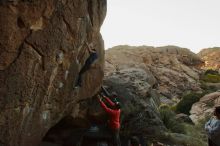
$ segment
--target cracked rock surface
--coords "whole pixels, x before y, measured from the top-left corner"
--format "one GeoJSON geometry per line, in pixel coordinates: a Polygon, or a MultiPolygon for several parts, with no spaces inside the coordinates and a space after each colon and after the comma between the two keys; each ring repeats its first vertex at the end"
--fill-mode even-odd
{"type": "Polygon", "coordinates": [[[37,146],[49,129],[64,117],[73,113],[75,118],[79,117],[83,118],[77,110],[75,105],[81,100],[91,97],[99,88],[101,84],[103,76],[104,52],[104,45],[102,37],[100,33],[100,29],[106,14],[106,0],[35,0],[0,0],[0,87],[0,142],[8,146],[37,146]],[[99,57],[96,63],[83,76],[82,87],[77,92],[73,90],[73,86],[77,78],[78,72],[82,67],[89,54],[87,50],[86,42],[93,45],[96,49],[99,57]]]}

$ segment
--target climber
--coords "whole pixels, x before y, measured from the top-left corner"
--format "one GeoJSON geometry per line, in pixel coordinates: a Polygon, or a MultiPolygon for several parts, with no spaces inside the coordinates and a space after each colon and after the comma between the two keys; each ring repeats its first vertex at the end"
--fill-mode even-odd
{"type": "Polygon", "coordinates": [[[209,146],[220,146],[220,105],[219,105],[215,107],[214,113],[214,117],[211,118],[205,125],[205,129],[208,135],[208,142],[209,146]]]}
{"type": "Polygon", "coordinates": [[[113,92],[111,98],[114,103],[115,103],[119,102],[118,98],[118,94],[115,92],[113,92]]]}
{"type": "Polygon", "coordinates": [[[86,44],[88,48],[89,54],[90,54],[81,70],[80,70],[76,84],[75,83],[74,88],[77,88],[82,86],[82,74],[88,70],[89,70],[89,69],[94,62],[98,59],[98,56],[96,50],[97,49],[91,48],[91,46],[86,43],[86,44]]]}
{"type": "Polygon", "coordinates": [[[105,111],[108,114],[109,118],[108,123],[108,127],[111,132],[112,133],[114,146],[121,146],[119,131],[120,133],[120,117],[121,109],[120,111],[121,106],[119,102],[115,103],[111,101],[108,97],[104,96],[97,96],[99,97],[99,101],[101,105],[101,106],[105,111]],[[103,99],[109,103],[111,107],[112,108],[107,107],[106,105],[103,101],[103,99]]]}
{"type": "Polygon", "coordinates": [[[99,94],[102,94],[104,96],[110,97],[111,101],[115,102],[113,103],[119,102],[118,97],[118,95],[115,91],[110,94],[105,87],[101,86],[101,93],[99,94]]]}

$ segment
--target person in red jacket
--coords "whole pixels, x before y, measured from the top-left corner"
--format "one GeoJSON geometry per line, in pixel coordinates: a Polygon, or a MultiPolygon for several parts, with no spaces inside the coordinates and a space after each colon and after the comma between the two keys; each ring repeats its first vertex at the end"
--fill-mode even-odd
{"type": "Polygon", "coordinates": [[[108,97],[104,96],[102,97],[100,97],[99,100],[100,103],[102,108],[103,108],[108,115],[109,119],[108,122],[108,126],[110,129],[113,135],[113,138],[114,146],[121,146],[119,131],[120,133],[120,117],[121,109],[120,111],[121,106],[119,102],[118,102],[115,103],[111,101],[108,97]],[[110,104],[111,108],[107,107],[105,103],[101,100],[103,100],[103,98],[110,104]]]}

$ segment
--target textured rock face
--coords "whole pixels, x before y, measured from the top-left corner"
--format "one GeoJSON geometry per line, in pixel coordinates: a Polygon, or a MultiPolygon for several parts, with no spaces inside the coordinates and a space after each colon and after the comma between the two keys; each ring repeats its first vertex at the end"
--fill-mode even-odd
{"type": "Polygon", "coordinates": [[[207,69],[211,69],[218,70],[220,72],[220,48],[218,47],[214,47],[216,48],[209,48],[201,50],[198,54],[202,59],[205,63],[202,67],[202,68],[207,69]]]}
{"type": "Polygon", "coordinates": [[[200,120],[204,119],[207,116],[212,116],[213,114],[214,108],[216,105],[220,105],[220,91],[216,91],[218,92],[214,92],[206,95],[200,99],[200,101],[194,104],[193,105],[191,109],[190,114],[191,114],[190,117],[194,123],[196,123],[200,120]]]}
{"type": "Polygon", "coordinates": [[[193,123],[189,116],[185,114],[181,113],[179,114],[177,114],[175,118],[176,118],[177,121],[182,122],[188,123],[191,124],[193,123]]]}
{"type": "Polygon", "coordinates": [[[105,72],[104,85],[111,91],[116,91],[119,95],[122,103],[123,103],[122,132],[140,135],[141,134],[148,137],[156,137],[160,134],[164,133],[166,130],[160,118],[158,107],[160,104],[160,97],[165,96],[167,101],[163,100],[164,103],[170,102],[168,98],[172,99],[172,98],[180,96],[183,92],[191,90],[196,91],[200,91],[198,80],[200,71],[196,68],[201,65],[202,61],[197,56],[191,52],[189,50],[172,46],[157,48],[143,46],[141,47],[117,46],[117,47],[107,50],[106,55],[105,72]]]}
{"type": "Polygon", "coordinates": [[[152,89],[152,85],[154,84],[155,80],[151,74],[145,70],[140,68],[132,68],[123,69],[119,70],[113,74],[106,76],[105,75],[104,84],[109,90],[109,91],[116,92],[119,96],[118,100],[122,103],[123,108],[122,109],[122,117],[121,121],[122,125],[121,129],[122,133],[126,133],[142,135],[146,135],[157,136],[160,132],[164,132],[165,128],[159,116],[158,107],[160,103],[159,95],[156,91],[152,89]]]}
{"type": "MultiPolygon", "coordinates": [[[[104,85],[107,90],[111,93],[115,92],[119,95],[117,100],[121,103],[122,107],[121,122],[121,136],[126,136],[134,134],[139,135],[155,137],[166,131],[166,129],[163,124],[163,123],[160,119],[158,108],[160,101],[158,93],[152,89],[152,85],[154,84],[155,80],[151,74],[140,68],[126,68],[128,69],[123,69],[110,75],[104,77],[104,85]]],[[[81,113],[87,113],[88,117],[90,117],[90,121],[96,122],[97,125],[106,123],[107,116],[103,110],[98,102],[97,97],[94,97],[93,99],[81,102],[80,107],[90,107],[88,108],[84,108],[84,111],[81,111],[81,113]]],[[[109,72],[105,69],[106,74],[109,72]]]]}
{"type": "Polygon", "coordinates": [[[64,117],[71,114],[76,118],[80,116],[79,110],[77,105],[80,100],[91,97],[99,88],[101,84],[103,75],[104,51],[103,41],[99,32],[106,13],[106,0],[46,0],[48,1],[40,0],[33,1],[25,0],[16,0],[12,1],[6,0],[2,0],[0,4],[0,74],[0,142],[8,146],[37,146],[47,131],[51,127],[64,117]],[[83,75],[83,84],[78,93],[73,92],[73,85],[77,78],[77,75],[89,54],[85,42],[92,43],[97,50],[99,58],[96,63],[92,66],[90,70],[83,75]]]}
{"type": "Polygon", "coordinates": [[[126,69],[128,70],[131,68],[138,68],[146,72],[147,76],[144,80],[151,84],[153,88],[157,90],[164,96],[170,98],[178,97],[185,91],[198,91],[200,90],[198,81],[200,72],[197,68],[203,63],[199,57],[191,52],[187,49],[171,46],[161,47],[157,48],[144,46],[139,47],[123,46],[117,46],[117,47],[107,50],[106,55],[106,64],[105,62],[106,68],[105,75],[108,76],[126,69]]]}

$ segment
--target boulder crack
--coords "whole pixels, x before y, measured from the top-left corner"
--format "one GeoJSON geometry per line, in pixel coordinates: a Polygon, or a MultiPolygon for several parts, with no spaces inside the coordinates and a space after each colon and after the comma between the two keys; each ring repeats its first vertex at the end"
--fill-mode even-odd
{"type": "Polygon", "coordinates": [[[45,70],[45,63],[44,58],[45,58],[43,53],[38,50],[35,46],[27,41],[24,42],[32,48],[30,49],[32,49],[40,56],[41,56],[42,65],[42,69],[45,70]]]}
{"type": "Polygon", "coordinates": [[[67,27],[67,30],[72,34],[70,35],[74,35],[74,33],[70,25],[65,18],[65,16],[62,16],[63,21],[67,27]]]}

